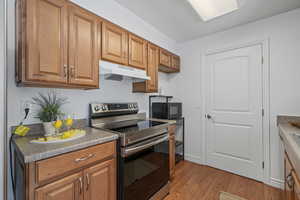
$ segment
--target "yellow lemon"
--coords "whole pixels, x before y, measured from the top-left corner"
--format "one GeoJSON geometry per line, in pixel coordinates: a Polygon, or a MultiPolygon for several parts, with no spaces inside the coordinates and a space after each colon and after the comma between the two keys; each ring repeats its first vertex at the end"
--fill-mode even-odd
{"type": "Polygon", "coordinates": [[[62,124],[63,124],[61,120],[57,120],[57,121],[53,123],[55,124],[53,124],[56,129],[57,129],[61,128],[62,124]]]}
{"type": "Polygon", "coordinates": [[[63,133],[62,138],[62,139],[66,139],[71,137],[71,135],[72,135],[70,131],[67,131],[63,133]]]}
{"type": "Polygon", "coordinates": [[[67,118],[65,122],[66,126],[71,127],[73,124],[73,119],[71,118],[67,118]]]}

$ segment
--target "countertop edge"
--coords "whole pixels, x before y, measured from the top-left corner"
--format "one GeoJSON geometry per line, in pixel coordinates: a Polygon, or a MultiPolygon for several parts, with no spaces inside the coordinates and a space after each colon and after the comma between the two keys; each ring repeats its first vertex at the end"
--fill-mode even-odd
{"type": "Polygon", "coordinates": [[[300,149],[298,145],[292,137],[291,134],[298,131],[300,134],[300,129],[298,129],[287,123],[279,123],[278,125],[280,138],[283,142],[284,146],[284,149],[288,155],[291,162],[298,176],[300,176],[300,149]],[[291,130],[286,130],[289,129],[291,130]]]}

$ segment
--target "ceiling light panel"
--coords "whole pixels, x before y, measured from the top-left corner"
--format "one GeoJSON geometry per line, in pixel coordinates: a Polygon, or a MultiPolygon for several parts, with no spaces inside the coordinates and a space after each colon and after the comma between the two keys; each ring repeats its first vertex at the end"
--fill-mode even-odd
{"type": "Polygon", "coordinates": [[[239,7],[238,0],[187,0],[192,6],[204,21],[208,21],[217,17],[227,14],[236,10],[240,8],[239,7]]]}

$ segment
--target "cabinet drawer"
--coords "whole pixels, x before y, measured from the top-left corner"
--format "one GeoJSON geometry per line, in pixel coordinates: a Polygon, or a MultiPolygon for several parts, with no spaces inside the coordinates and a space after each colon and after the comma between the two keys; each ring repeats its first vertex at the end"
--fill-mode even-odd
{"type": "Polygon", "coordinates": [[[70,153],[64,154],[59,156],[44,160],[36,162],[36,169],[37,181],[40,183],[47,180],[63,174],[70,171],[74,170],[95,162],[105,159],[105,158],[114,156],[116,152],[116,148],[115,141],[103,144],[102,144],[85,149],[70,153]]]}

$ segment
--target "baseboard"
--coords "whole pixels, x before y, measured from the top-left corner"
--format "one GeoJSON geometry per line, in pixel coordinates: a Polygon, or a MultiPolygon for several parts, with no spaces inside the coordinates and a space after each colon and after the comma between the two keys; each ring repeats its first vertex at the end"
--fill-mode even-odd
{"type": "Polygon", "coordinates": [[[280,189],[284,189],[284,182],[285,181],[274,178],[270,178],[270,182],[269,183],[265,183],[273,187],[280,188],[280,189]]]}
{"type": "Polygon", "coordinates": [[[189,154],[185,154],[185,160],[195,163],[202,165],[202,161],[200,157],[189,154]]]}

